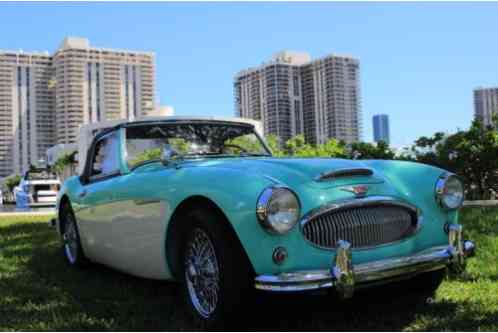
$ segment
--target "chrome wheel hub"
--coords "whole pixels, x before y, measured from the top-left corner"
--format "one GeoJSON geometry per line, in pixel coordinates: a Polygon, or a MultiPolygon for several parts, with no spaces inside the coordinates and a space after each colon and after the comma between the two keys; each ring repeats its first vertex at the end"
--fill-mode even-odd
{"type": "Polygon", "coordinates": [[[64,245],[65,253],[70,263],[74,263],[76,261],[78,248],[76,228],[74,220],[71,216],[67,216],[63,236],[64,245]]]}
{"type": "Polygon", "coordinates": [[[219,294],[219,268],[213,244],[206,233],[202,230],[197,228],[193,232],[192,236],[187,243],[184,267],[187,287],[191,301],[195,308],[201,316],[207,318],[216,310],[219,294]]]}

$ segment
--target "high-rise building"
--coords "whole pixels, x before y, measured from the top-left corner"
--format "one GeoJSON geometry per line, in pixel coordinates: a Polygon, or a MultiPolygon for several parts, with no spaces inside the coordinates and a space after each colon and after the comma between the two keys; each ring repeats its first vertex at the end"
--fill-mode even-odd
{"type": "Polygon", "coordinates": [[[55,144],[75,143],[80,125],[102,120],[121,119],[133,119],[137,117],[155,113],[155,83],[154,54],[150,52],[142,52],[91,47],[87,39],[70,37],[65,39],[58,50],[52,55],[46,53],[25,53],[21,51],[0,51],[0,177],[24,171],[32,164],[45,157],[46,149],[55,144]]]}
{"type": "Polygon", "coordinates": [[[493,125],[493,114],[498,114],[498,88],[478,88],[474,90],[474,112],[475,118],[480,120],[485,126],[493,125]]]}
{"type": "Polygon", "coordinates": [[[66,38],[53,56],[56,86],[56,113],[57,143],[68,143],[75,142],[80,125],[103,120],[120,119],[130,119],[149,114],[155,110],[154,99],[154,53],[98,48],[90,47],[88,40],[83,38],[66,38]]]}
{"type": "Polygon", "coordinates": [[[53,90],[48,84],[54,73],[50,56],[46,53],[25,53],[21,51],[0,51],[0,177],[8,175],[15,171],[19,173],[27,169],[30,164],[34,164],[44,157],[46,149],[55,143],[55,131],[54,124],[55,120],[54,105],[55,101],[53,90]]]}
{"type": "Polygon", "coordinates": [[[361,112],[359,78],[359,61],[353,58],[333,55],[314,60],[306,53],[283,51],[274,55],[270,61],[257,67],[241,71],[236,75],[234,83],[235,105],[235,114],[240,117],[250,118],[263,121],[265,134],[275,134],[284,142],[293,136],[303,133],[308,143],[323,143],[333,137],[348,143],[359,141],[361,134],[361,112]]]}
{"type": "Polygon", "coordinates": [[[374,141],[377,142],[384,141],[384,142],[389,144],[390,142],[390,134],[389,119],[388,115],[384,114],[373,115],[373,131],[374,141]]]}

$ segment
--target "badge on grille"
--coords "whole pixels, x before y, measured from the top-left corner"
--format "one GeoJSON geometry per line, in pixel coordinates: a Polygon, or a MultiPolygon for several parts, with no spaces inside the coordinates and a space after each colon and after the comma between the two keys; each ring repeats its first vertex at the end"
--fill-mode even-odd
{"type": "Polygon", "coordinates": [[[365,197],[368,191],[368,186],[364,185],[356,185],[354,186],[342,187],[341,190],[353,193],[355,196],[356,197],[365,197]]]}

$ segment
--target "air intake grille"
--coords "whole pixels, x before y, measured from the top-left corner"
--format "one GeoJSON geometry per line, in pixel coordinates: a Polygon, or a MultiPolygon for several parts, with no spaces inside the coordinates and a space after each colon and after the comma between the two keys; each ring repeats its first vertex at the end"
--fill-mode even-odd
{"type": "Polygon", "coordinates": [[[351,243],[353,248],[369,247],[376,246],[400,240],[413,234],[417,227],[417,219],[415,213],[404,207],[394,206],[376,206],[370,207],[354,207],[336,211],[327,212],[321,215],[314,217],[303,225],[302,230],[305,238],[309,241],[321,247],[328,248],[336,248],[338,240],[345,240],[351,243]]]}

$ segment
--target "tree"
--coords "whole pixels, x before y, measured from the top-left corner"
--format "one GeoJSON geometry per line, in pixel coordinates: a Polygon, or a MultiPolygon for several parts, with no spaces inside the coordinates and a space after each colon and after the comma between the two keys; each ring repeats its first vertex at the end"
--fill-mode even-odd
{"type": "Polygon", "coordinates": [[[446,135],[440,132],[436,133],[431,137],[422,137],[415,141],[412,151],[417,162],[433,165],[450,171],[458,175],[463,179],[466,186],[467,199],[486,199],[490,197],[490,189],[498,187],[498,131],[491,126],[483,126],[480,121],[475,120],[468,131],[461,130],[454,134],[450,135],[446,135]]]}
{"type": "Polygon", "coordinates": [[[280,157],[285,155],[283,151],[280,148],[280,138],[275,135],[271,134],[265,137],[265,140],[268,146],[272,152],[273,156],[275,156],[280,157]]]}
{"type": "Polygon", "coordinates": [[[315,151],[315,156],[322,157],[346,158],[347,158],[347,154],[346,147],[345,143],[336,139],[329,139],[326,143],[317,145],[314,149],[315,151]]]}
{"type": "MultiPolygon", "coordinates": [[[[344,142],[340,142],[335,139],[331,139],[324,144],[313,145],[306,142],[304,135],[300,134],[288,140],[284,145],[283,151],[276,147],[277,154],[273,156],[283,156],[306,157],[345,157],[347,156],[344,142]]],[[[277,145],[278,139],[272,139],[274,145],[277,145]]]]}
{"type": "Polygon", "coordinates": [[[316,156],[316,152],[313,146],[307,144],[305,140],[304,135],[300,134],[290,139],[285,143],[284,148],[287,154],[292,156],[299,157],[311,157],[316,156]]]}
{"type": "Polygon", "coordinates": [[[462,177],[467,185],[468,198],[479,199],[487,199],[491,195],[489,190],[498,185],[498,132],[492,126],[484,127],[480,121],[475,120],[468,131],[461,131],[449,136],[444,140],[436,145],[438,164],[442,167],[455,173],[462,177]]]}
{"type": "Polygon", "coordinates": [[[19,185],[19,184],[21,180],[21,176],[19,175],[13,175],[11,176],[10,176],[5,179],[5,184],[7,187],[9,192],[13,192],[14,188],[19,185]]]}
{"type": "Polygon", "coordinates": [[[58,158],[52,167],[52,169],[55,173],[59,175],[63,173],[65,168],[68,166],[72,166],[76,164],[75,155],[77,154],[76,150],[75,152],[67,153],[58,158]]]}
{"type": "Polygon", "coordinates": [[[445,138],[445,133],[441,132],[437,132],[431,137],[423,136],[416,140],[414,144],[411,148],[412,155],[415,161],[440,167],[443,167],[440,160],[436,149],[437,145],[441,144],[445,138]]]}
{"type": "Polygon", "coordinates": [[[141,152],[134,157],[129,163],[130,165],[134,166],[143,162],[153,160],[158,160],[162,157],[161,156],[162,149],[159,147],[156,148],[152,148],[146,149],[141,152]]]}
{"type": "Polygon", "coordinates": [[[389,148],[388,144],[383,141],[379,141],[376,145],[371,143],[361,142],[356,142],[351,144],[350,154],[350,158],[355,159],[385,159],[390,160],[395,158],[395,153],[389,148]]]}

